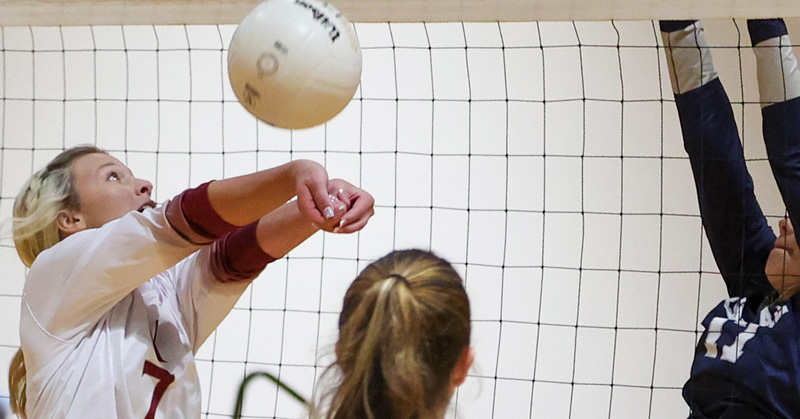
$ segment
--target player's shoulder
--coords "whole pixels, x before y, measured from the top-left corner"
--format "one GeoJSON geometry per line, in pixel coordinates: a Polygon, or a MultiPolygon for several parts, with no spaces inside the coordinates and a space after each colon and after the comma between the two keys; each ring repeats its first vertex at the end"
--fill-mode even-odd
{"type": "Polygon", "coordinates": [[[50,277],[54,274],[62,274],[66,272],[70,269],[70,265],[76,262],[81,256],[84,253],[92,247],[92,243],[98,242],[99,229],[86,229],[70,235],[61,240],[57,243],[39,253],[32,264],[28,274],[28,278],[34,277],[40,274],[50,277]]]}
{"type": "Polygon", "coordinates": [[[102,247],[103,240],[109,236],[122,235],[150,234],[147,227],[141,227],[145,225],[158,225],[162,223],[149,223],[144,220],[154,221],[163,216],[161,206],[155,209],[148,209],[141,213],[133,211],[120,218],[110,221],[100,227],[83,230],[72,234],[40,253],[35,260],[31,268],[44,264],[53,259],[58,259],[59,264],[73,260],[80,255],[94,251],[103,253],[107,258],[115,249],[108,247],[102,247]],[[65,256],[68,260],[61,260],[65,256]]]}

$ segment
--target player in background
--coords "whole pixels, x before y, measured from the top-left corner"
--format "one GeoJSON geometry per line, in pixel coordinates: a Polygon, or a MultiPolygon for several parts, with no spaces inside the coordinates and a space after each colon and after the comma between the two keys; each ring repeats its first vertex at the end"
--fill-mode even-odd
{"type": "Polygon", "coordinates": [[[800,300],[800,254],[793,227],[800,219],[800,75],[784,22],[778,19],[748,21],[747,25],[756,58],[764,137],[771,167],[789,215],[779,223],[780,234],[777,238],[768,224],[755,198],[752,180],[746,168],[741,144],[730,103],[718,78],[700,23],[693,21],[661,21],[660,25],[686,150],[690,158],[703,224],[716,261],[726,285],[729,297],[714,308],[701,323],[705,329],[697,346],[689,380],[682,391],[691,411],[690,418],[800,418],[800,300]]]}
{"type": "Polygon", "coordinates": [[[373,213],[373,197],[343,180],[330,180],[323,166],[304,159],[249,175],[207,183],[184,192],[159,206],[151,200],[152,184],[135,177],[123,163],[93,146],[81,146],[64,151],[44,168],[33,175],[17,197],[14,209],[14,240],[20,258],[30,269],[23,289],[20,330],[21,348],[12,362],[9,377],[12,409],[20,416],[30,418],[200,418],[201,392],[193,355],[226,315],[248,285],[270,262],[282,256],[320,229],[347,234],[362,229],[373,213]]]}
{"type": "Polygon", "coordinates": [[[388,419],[443,418],[454,390],[464,382],[475,355],[470,345],[470,311],[469,300],[460,277],[449,263],[431,253],[419,250],[404,250],[393,252],[371,264],[360,273],[346,293],[339,321],[339,337],[336,347],[336,360],[327,372],[336,377],[325,419],[353,419],[384,418],[388,419]]]}

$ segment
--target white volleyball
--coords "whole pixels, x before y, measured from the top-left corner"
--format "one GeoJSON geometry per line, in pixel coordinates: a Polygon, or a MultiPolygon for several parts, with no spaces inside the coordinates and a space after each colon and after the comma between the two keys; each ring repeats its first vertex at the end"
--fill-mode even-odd
{"type": "Polygon", "coordinates": [[[360,81],[362,62],[361,52],[356,35],[347,19],[333,6],[325,2],[314,0],[268,0],[256,6],[240,23],[231,40],[228,55],[228,68],[231,85],[239,100],[247,110],[259,119],[273,126],[291,129],[309,128],[326,122],[343,110],[352,98],[360,81]]]}

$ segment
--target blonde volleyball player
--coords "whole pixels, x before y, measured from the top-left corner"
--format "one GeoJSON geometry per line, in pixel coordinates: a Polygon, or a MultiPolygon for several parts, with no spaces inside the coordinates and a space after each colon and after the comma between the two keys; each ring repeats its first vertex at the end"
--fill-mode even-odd
{"type": "Polygon", "coordinates": [[[697,345],[689,379],[683,389],[683,396],[690,408],[690,418],[800,418],[800,334],[800,248],[793,228],[800,220],[800,73],[783,20],[748,20],[747,24],[756,57],[764,139],[773,174],[788,211],[788,217],[779,224],[780,235],[776,237],[766,220],[755,197],[752,180],[746,168],[742,147],[729,101],[717,75],[700,23],[692,21],[664,21],[660,24],[685,145],[692,166],[703,224],[713,253],[730,295],[707,314],[702,323],[705,329],[697,345]]]}
{"type": "Polygon", "coordinates": [[[136,178],[124,164],[96,147],[84,146],[66,150],[31,178],[16,199],[14,211],[14,240],[21,259],[30,268],[23,291],[21,313],[21,350],[15,357],[9,374],[12,406],[16,413],[26,418],[198,418],[200,414],[200,385],[193,355],[231,309],[248,284],[270,262],[284,255],[319,229],[350,234],[363,228],[373,213],[373,197],[343,180],[329,180],[324,167],[309,161],[297,161],[249,175],[207,183],[184,192],[159,206],[151,200],[152,184],[136,178]]]}
{"type": "Polygon", "coordinates": [[[475,356],[470,344],[470,311],[469,300],[460,277],[449,263],[429,252],[418,250],[404,250],[393,252],[370,265],[361,272],[347,291],[339,321],[340,336],[336,345],[336,360],[328,371],[336,376],[336,388],[331,396],[326,419],[354,419],[385,418],[390,419],[443,418],[449,401],[456,387],[463,383],[475,356]]]}

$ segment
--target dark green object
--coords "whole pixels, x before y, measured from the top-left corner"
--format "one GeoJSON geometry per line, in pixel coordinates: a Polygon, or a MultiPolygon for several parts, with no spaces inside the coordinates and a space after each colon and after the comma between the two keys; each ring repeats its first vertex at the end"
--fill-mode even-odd
{"type": "Polygon", "coordinates": [[[238,390],[237,400],[235,410],[233,415],[233,419],[241,419],[244,400],[245,387],[254,379],[258,377],[263,377],[276,384],[278,388],[290,394],[295,399],[312,410],[306,399],[293,389],[285,384],[279,379],[270,373],[264,372],[256,372],[248,375],[244,379],[238,390]]]}

